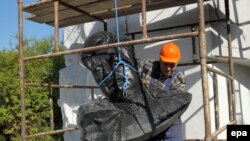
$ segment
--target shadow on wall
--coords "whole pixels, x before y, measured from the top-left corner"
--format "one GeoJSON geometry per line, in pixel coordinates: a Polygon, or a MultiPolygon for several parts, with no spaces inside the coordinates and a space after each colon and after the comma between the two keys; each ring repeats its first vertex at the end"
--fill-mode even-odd
{"type": "MultiPolygon", "coordinates": [[[[211,23],[211,28],[217,33],[212,32],[211,37],[213,42],[212,43],[212,49],[218,48],[219,50],[219,56],[225,56],[225,53],[222,52],[226,50],[224,49],[223,51],[223,46],[224,44],[224,48],[228,46],[227,41],[227,37],[226,22],[225,24],[217,23],[213,23],[212,25],[211,23]],[[224,40],[227,42],[223,43],[223,41],[224,40]]],[[[247,50],[245,48],[244,51],[242,47],[243,45],[240,37],[243,33],[243,30],[238,27],[240,26],[236,25],[231,25],[231,31],[232,35],[231,37],[231,41],[236,40],[238,41],[237,46],[234,46],[232,45],[233,48],[238,48],[239,50],[239,56],[240,58],[244,58],[243,52],[247,50]]]]}
{"type": "Polygon", "coordinates": [[[65,35],[64,33],[64,43],[68,44],[68,43],[72,44],[73,43],[83,43],[86,39],[89,36],[95,33],[96,32],[105,30],[104,29],[104,24],[98,21],[94,22],[92,22],[83,24],[75,25],[67,28],[66,33],[65,35]]]}
{"type": "MultiPolygon", "coordinates": [[[[86,35],[84,31],[83,33],[84,28],[83,30],[84,26],[83,28],[84,25],[82,24],[78,25],[77,25],[66,28],[68,32],[67,34],[64,34],[64,43],[69,43],[67,42],[73,43],[78,42],[86,38],[86,35]],[[75,37],[76,32],[77,34],[75,37]]],[[[70,50],[70,47],[69,48],[70,50]]]]}
{"type": "Polygon", "coordinates": [[[186,10],[186,6],[180,6],[170,14],[168,13],[168,9],[163,10],[156,16],[155,17],[155,19],[151,19],[151,20],[147,22],[149,22],[148,27],[148,29],[154,29],[156,27],[162,27],[167,28],[172,27],[189,24],[197,23],[198,21],[198,10],[199,9],[195,8],[191,10],[186,10]],[[161,20],[157,20],[157,22],[155,22],[153,21],[157,18],[156,17],[160,17],[162,16],[167,18],[162,18],[161,20]],[[164,16],[167,15],[168,15],[168,17],[164,16]]]}
{"type": "MultiPolygon", "coordinates": [[[[80,53],[76,53],[76,54],[65,55],[65,62],[67,67],[71,65],[80,64],[80,53]]],[[[73,45],[72,43],[69,49],[69,50],[73,50],[82,48],[84,45],[83,43],[73,43],[73,45]]]]}
{"type": "MultiPolygon", "coordinates": [[[[188,137],[186,136],[190,136],[190,132],[186,132],[191,129],[189,128],[191,127],[186,127],[189,125],[195,123],[194,127],[193,128],[194,132],[197,132],[197,128],[200,128],[199,132],[202,133],[203,129],[204,117],[202,120],[203,114],[203,105],[202,100],[203,96],[202,95],[202,91],[200,87],[200,90],[196,88],[194,91],[194,87],[196,87],[200,86],[202,84],[197,84],[201,82],[201,77],[200,66],[198,65],[193,65],[195,66],[190,66],[180,67],[181,70],[187,71],[187,70],[191,72],[190,74],[185,74],[186,86],[186,90],[192,93],[192,101],[186,112],[189,112],[187,113],[183,113],[186,115],[185,118],[186,119],[182,119],[183,123],[182,128],[183,137],[186,138],[188,137]],[[197,118],[199,121],[199,123],[197,123],[197,119],[196,121],[197,118]],[[191,71],[189,70],[194,69],[191,71]],[[199,101],[198,103],[196,102],[199,101]],[[199,127],[197,127],[198,125],[199,127]]],[[[197,135],[197,137],[204,136],[202,135],[197,135]]]]}
{"type": "MultiPolygon", "coordinates": [[[[189,25],[191,29],[191,25],[197,26],[199,21],[198,8],[199,7],[195,7],[192,9],[187,9],[188,6],[181,6],[177,8],[177,9],[169,12],[168,9],[164,9],[159,12],[158,15],[155,15],[154,18],[148,20],[148,29],[155,29],[155,27],[165,27],[163,28],[175,27],[189,25]],[[167,14],[167,18],[166,16],[167,14]]],[[[225,14],[217,8],[216,7],[209,4],[205,4],[205,19],[206,21],[210,21],[219,20],[225,18],[225,14]]]]}
{"type": "MultiPolygon", "coordinates": [[[[181,69],[187,70],[191,73],[190,74],[186,74],[186,90],[192,93],[193,97],[192,96],[192,101],[183,119],[183,125],[182,129],[183,137],[187,139],[187,137],[200,138],[200,139],[204,138],[205,134],[205,127],[204,116],[203,97],[201,85],[201,76],[200,65],[197,65],[193,66],[186,66],[181,69]],[[190,132],[190,124],[192,127],[192,132],[190,132]]],[[[213,92],[209,90],[209,103],[211,104],[210,111],[210,112],[214,111],[213,106],[212,107],[214,100],[213,92]]],[[[214,118],[213,113],[210,113],[211,119],[212,124],[214,124],[214,118]]]]}
{"type": "MultiPolygon", "coordinates": [[[[148,29],[155,29],[155,27],[159,27],[166,28],[178,26],[182,25],[193,24],[198,23],[198,8],[195,8],[190,10],[186,10],[185,6],[181,6],[172,13],[172,15],[168,15],[169,17],[161,19],[156,22],[153,21],[167,12],[167,11],[162,10],[161,12],[149,21],[148,25],[148,29]],[[182,11],[182,13],[179,12],[182,11]]],[[[212,29],[212,31],[207,31],[207,34],[211,33],[211,37],[212,41],[211,47],[208,47],[208,52],[218,48],[218,55],[221,56],[225,56],[225,53],[223,53],[222,45],[224,45],[224,48],[228,46],[227,42],[223,43],[223,41],[227,41],[228,36],[226,22],[216,22],[210,24],[212,29]]],[[[238,47],[239,49],[239,57],[244,58],[243,52],[247,50],[249,50],[249,48],[245,48],[243,49],[242,39],[240,38],[243,33],[243,31],[238,24],[231,24],[231,39],[232,41],[237,40],[238,42],[236,45],[234,44],[233,48],[238,47]]],[[[206,12],[207,10],[205,17],[206,21],[217,20],[219,20],[225,18],[226,16],[224,11],[220,11],[216,6],[208,4],[206,4],[205,6],[206,12]]],[[[191,32],[191,25],[190,27],[189,26],[191,32]]]]}
{"type": "MultiPolygon", "coordinates": [[[[237,55],[241,58],[245,58],[246,56],[243,55],[243,52],[250,49],[248,48],[250,47],[242,49],[244,48],[243,47],[242,39],[240,38],[243,34],[243,30],[239,28],[241,27],[240,26],[248,23],[248,25],[250,21],[245,22],[244,24],[240,24],[239,21],[239,17],[238,10],[236,6],[236,1],[232,1],[233,7],[234,16],[236,24],[230,18],[231,22],[230,26],[231,34],[231,39],[232,41],[237,40],[237,42],[233,44],[232,43],[232,47],[240,49],[239,50],[239,55],[237,55]]],[[[228,37],[227,28],[226,22],[223,22],[219,23],[212,23],[211,26],[217,33],[212,35],[215,35],[211,38],[214,39],[212,43],[214,48],[218,47],[219,49],[219,56],[223,56],[222,50],[222,46],[220,45],[223,45],[222,38],[223,39],[226,41],[228,37]],[[222,40],[217,40],[220,39],[222,40]]],[[[226,18],[225,12],[218,10],[218,8],[214,8],[217,6],[211,7],[213,6],[209,6],[209,13],[213,13],[215,14],[210,14],[214,19],[225,18],[226,18]]],[[[225,42],[224,45],[225,46],[227,47],[228,46],[227,42],[225,42]]],[[[219,0],[216,2],[219,3],[219,0]]],[[[230,3],[231,5],[231,2],[230,3]]],[[[232,12],[232,9],[231,10],[232,12]]]]}
{"type": "MultiPolygon", "coordinates": [[[[250,121],[248,109],[249,105],[250,96],[249,95],[249,91],[250,87],[249,82],[249,78],[247,74],[249,70],[249,67],[247,67],[235,64],[235,73],[235,79],[235,83],[236,105],[237,109],[236,112],[237,120],[238,124],[249,124],[250,121]]],[[[191,112],[188,117],[185,117],[185,121],[183,121],[183,137],[187,137],[187,130],[190,130],[190,127],[187,127],[187,123],[191,121],[191,123],[197,122],[198,121],[194,121],[193,122],[194,118],[200,117],[199,121],[200,122],[196,124],[199,125],[200,130],[205,132],[205,126],[203,130],[203,128],[204,120],[204,115],[200,113],[202,112],[203,114],[203,107],[202,102],[200,106],[195,106],[190,105],[189,110],[191,107],[191,112]]],[[[192,88],[199,80],[200,82],[200,71],[195,71],[197,72],[187,75],[186,76],[186,89],[188,90],[192,88]]],[[[215,64],[216,67],[220,70],[228,74],[228,65],[226,64],[215,64]]],[[[226,119],[221,114],[224,113],[228,113],[227,109],[220,109],[220,116],[221,124],[224,122],[228,123],[230,123],[226,121],[230,119],[227,114],[228,119],[226,119]]],[[[197,100],[202,100],[202,93],[192,93],[193,95],[192,103],[196,101],[197,100]]],[[[210,91],[210,96],[209,102],[213,105],[214,96],[212,96],[211,95],[213,95],[213,91],[210,91]]],[[[213,127],[214,127],[214,118],[216,117],[211,116],[212,126],[213,127]]],[[[227,104],[225,104],[221,103],[219,107],[220,108],[221,108],[227,104]]],[[[227,102],[227,98],[225,99],[218,99],[221,101],[227,102]]],[[[213,107],[214,106],[210,107],[210,112],[214,111],[213,107]]],[[[187,70],[190,68],[184,67],[183,70],[187,70]]],[[[226,90],[224,94],[227,94],[226,90]]],[[[215,114],[211,113],[209,114],[213,115],[215,114]]],[[[213,128],[211,129],[214,130],[213,128]]]]}
{"type": "MultiPolygon", "coordinates": [[[[250,79],[249,75],[247,75],[249,72],[249,67],[243,66],[238,64],[234,64],[235,72],[235,82],[234,80],[235,88],[236,103],[237,111],[236,109],[237,123],[240,124],[249,124],[250,122],[249,114],[248,110],[250,98],[249,94],[250,90],[249,79],[250,79]]],[[[228,69],[227,67],[229,66],[217,65],[218,68],[222,70],[226,70],[228,69]]]]}

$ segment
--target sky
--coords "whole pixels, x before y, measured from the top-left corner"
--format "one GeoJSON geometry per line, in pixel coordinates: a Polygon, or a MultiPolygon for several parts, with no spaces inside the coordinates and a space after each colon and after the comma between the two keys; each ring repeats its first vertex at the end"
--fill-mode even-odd
{"type": "MultiPolygon", "coordinates": [[[[17,40],[16,36],[18,33],[18,9],[17,0],[0,0],[0,46],[0,50],[7,49],[14,49],[18,43],[18,38],[17,40]]],[[[25,17],[28,13],[23,12],[23,18],[24,16],[23,23],[23,27],[24,37],[27,38],[34,37],[40,39],[46,37],[50,35],[54,35],[54,27],[44,24],[42,24],[27,20],[25,17]]],[[[38,0],[23,0],[23,4],[28,4],[33,3],[38,0]]],[[[59,32],[60,34],[60,39],[61,41],[62,30],[61,28],[59,32]]]]}

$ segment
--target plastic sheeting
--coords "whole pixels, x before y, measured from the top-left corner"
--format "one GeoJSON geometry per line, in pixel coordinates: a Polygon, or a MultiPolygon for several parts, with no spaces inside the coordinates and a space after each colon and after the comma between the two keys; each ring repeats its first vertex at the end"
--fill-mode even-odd
{"type": "MultiPolygon", "coordinates": [[[[82,62],[92,73],[97,83],[100,87],[106,98],[98,98],[89,104],[83,105],[79,108],[77,120],[78,125],[82,130],[83,136],[83,140],[100,141],[106,140],[104,141],[145,140],[161,132],[171,126],[175,120],[179,118],[191,102],[191,94],[183,91],[170,91],[166,93],[164,90],[156,89],[153,94],[142,85],[138,72],[133,69],[137,69],[137,65],[132,47],[124,47],[99,50],[91,53],[83,53],[81,58],[82,62]],[[127,77],[127,85],[126,90],[124,87],[124,71],[127,77]],[[122,61],[124,62],[118,65],[116,65],[122,61]]],[[[85,43],[85,47],[88,47],[116,42],[116,37],[108,32],[98,32],[88,38],[85,43]]],[[[125,36],[121,36],[121,41],[125,41],[129,39],[125,36]]]]}

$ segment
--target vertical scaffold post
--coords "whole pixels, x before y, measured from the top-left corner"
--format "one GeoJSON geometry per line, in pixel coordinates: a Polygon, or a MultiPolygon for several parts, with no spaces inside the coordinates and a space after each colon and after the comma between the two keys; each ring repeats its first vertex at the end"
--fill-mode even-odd
{"type": "Polygon", "coordinates": [[[203,0],[198,0],[199,18],[199,43],[200,51],[201,69],[202,86],[203,98],[204,112],[205,130],[205,141],[210,141],[211,139],[211,119],[210,115],[209,98],[208,87],[207,68],[207,57],[206,59],[207,51],[206,39],[205,30],[205,22],[204,5],[203,0]]]}
{"type": "Polygon", "coordinates": [[[23,39],[23,14],[22,7],[23,1],[21,0],[17,0],[18,6],[18,36],[19,46],[18,44],[19,52],[19,67],[20,85],[20,90],[21,108],[21,137],[22,141],[26,141],[26,124],[25,107],[25,80],[24,69],[25,71],[24,62],[24,56],[23,39]]]}
{"type": "MultiPolygon", "coordinates": [[[[220,118],[219,107],[219,103],[218,88],[218,81],[217,74],[215,73],[213,73],[213,85],[214,101],[214,106],[215,112],[214,110],[215,114],[214,112],[215,116],[215,129],[218,130],[219,130],[220,126],[220,118]]],[[[216,137],[213,138],[216,139],[217,139],[217,135],[216,137]]]]}
{"type": "Polygon", "coordinates": [[[53,98],[53,88],[51,84],[48,85],[49,92],[49,96],[50,110],[50,123],[51,131],[54,131],[54,126],[55,128],[54,121],[54,113],[53,98]]]}
{"type": "Polygon", "coordinates": [[[54,0],[54,40],[55,48],[55,52],[58,52],[59,50],[59,2],[58,0],[54,0]]]}
{"type": "Polygon", "coordinates": [[[142,16],[141,14],[142,18],[142,24],[143,38],[147,38],[148,37],[147,34],[147,27],[146,12],[146,0],[142,0],[142,16]]]}
{"type": "Polygon", "coordinates": [[[224,1],[225,5],[225,12],[227,23],[226,22],[227,29],[227,33],[228,49],[228,54],[229,70],[229,74],[233,79],[230,80],[231,86],[231,95],[232,103],[232,107],[229,107],[232,109],[232,113],[230,113],[230,120],[232,123],[232,120],[236,121],[236,109],[235,100],[234,83],[234,66],[232,58],[232,50],[231,37],[230,20],[230,16],[229,5],[229,1],[227,0],[224,1]]]}

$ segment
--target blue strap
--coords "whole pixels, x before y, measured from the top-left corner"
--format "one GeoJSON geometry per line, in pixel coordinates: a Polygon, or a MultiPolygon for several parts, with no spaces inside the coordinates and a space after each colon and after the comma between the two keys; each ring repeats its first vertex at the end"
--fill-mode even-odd
{"type": "MultiPolygon", "coordinates": [[[[109,78],[111,76],[118,67],[119,65],[123,65],[123,71],[122,75],[124,79],[123,89],[126,90],[128,87],[128,80],[129,78],[126,73],[126,68],[128,67],[132,69],[133,70],[138,73],[136,69],[130,65],[125,62],[121,57],[121,52],[120,54],[121,50],[119,46],[118,49],[118,62],[117,64],[111,72],[97,85],[100,86],[108,79],[106,78],[109,78]]],[[[116,33],[117,41],[118,43],[120,42],[119,33],[120,35],[119,31],[118,10],[118,1],[116,0],[114,0],[115,6],[115,13],[116,29],[116,33]]]]}
{"type": "Polygon", "coordinates": [[[164,86],[165,91],[169,91],[172,83],[174,79],[177,75],[179,72],[180,71],[176,69],[173,73],[171,77],[167,78],[165,82],[165,88],[164,86]]]}
{"type": "Polygon", "coordinates": [[[119,59],[119,61],[111,72],[97,85],[100,86],[108,79],[106,78],[109,78],[111,76],[118,67],[119,65],[123,65],[124,67],[123,72],[123,76],[125,79],[124,85],[123,85],[125,89],[128,87],[128,77],[125,72],[127,71],[125,71],[126,67],[128,67],[135,71],[136,72],[138,71],[133,67],[125,62],[121,59],[120,61],[119,59]]]}
{"type": "MultiPolygon", "coordinates": [[[[118,13],[118,1],[116,0],[114,0],[115,6],[115,23],[116,27],[115,25],[116,29],[116,34],[117,42],[119,43],[120,42],[120,38],[119,35],[120,37],[119,28],[118,13]]],[[[120,47],[119,46],[118,49],[118,59],[121,60],[120,50],[121,51],[120,47]]]]}

